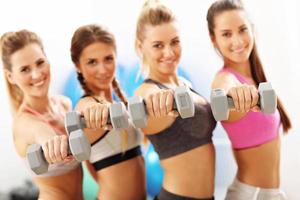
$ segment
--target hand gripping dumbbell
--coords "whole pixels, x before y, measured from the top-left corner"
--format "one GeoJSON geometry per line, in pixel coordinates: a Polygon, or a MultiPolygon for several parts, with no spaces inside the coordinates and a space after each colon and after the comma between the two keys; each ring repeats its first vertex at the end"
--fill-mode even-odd
{"type": "MultiPolygon", "coordinates": [[[[67,131],[69,135],[69,144],[70,150],[69,155],[72,154],[77,161],[81,161],[88,160],[90,156],[91,151],[91,147],[89,142],[84,133],[82,129],[86,127],[84,118],[76,111],[72,111],[67,113],[65,119],[65,126],[67,131]]],[[[31,169],[37,174],[41,174],[47,172],[49,164],[46,160],[43,153],[41,146],[37,144],[32,144],[27,149],[27,158],[31,169]]],[[[111,118],[108,117],[108,123],[112,122],[111,123],[115,129],[127,128],[129,125],[128,121],[128,117],[124,103],[115,103],[110,106],[110,114],[111,118]]]]}
{"type": "MultiPolygon", "coordinates": [[[[76,160],[80,162],[87,160],[90,158],[91,148],[91,146],[88,140],[85,136],[85,135],[81,129],[76,130],[72,129],[74,127],[67,127],[67,129],[69,133],[69,150],[68,155],[73,155],[76,160]]],[[[42,174],[47,172],[48,171],[49,163],[46,161],[41,145],[37,144],[31,144],[27,149],[27,158],[30,168],[37,174],[42,174]]]]}
{"type": "MultiPolygon", "coordinates": [[[[211,106],[213,115],[216,121],[218,121],[227,120],[229,116],[229,110],[235,107],[234,104],[232,97],[227,96],[227,95],[223,89],[213,89],[211,93],[211,106]]],[[[267,82],[262,82],[264,83],[260,83],[258,88],[259,94],[259,100],[257,104],[260,108],[262,112],[270,114],[275,112],[275,111],[277,107],[277,98],[274,89],[272,89],[271,83],[267,82]]]]}
{"type": "MultiPolygon", "coordinates": [[[[116,103],[110,104],[108,117],[107,122],[107,124],[111,124],[113,128],[114,129],[118,130],[119,129],[124,129],[129,127],[128,116],[126,108],[123,102],[120,102],[116,103]]],[[[65,124],[66,128],[70,135],[72,135],[70,133],[75,130],[82,129],[86,128],[86,124],[83,116],[81,116],[78,112],[74,111],[73,111],[66,113],[65,124]]]]}
{"type": "MultiPolygon", "coordinates": [[[[71,111],[66,114],[65,121],[65,127],[69,134],[69,140],[71,152],[79,157],[86,157],[86,156],[89,151],[89,155],[91,150],[90,144],[85,136],[84,132],[82,130],[87,127],[83,116],[82,117],[79,113],[75,111],[71,111]]],[[[121,102],[117,102],[119,103],[114,103],[110,105],[109,110],[109,114],[108,118],[107,123],[112,125],[114,129],[124,129],[129,127],[128,116],[125,105],[121,102]]]]}
{"type": "MultiPolygon", "coordinates": [[[[194,102],[189,89],[185,86],[180,86],[175,89],[174,97],[173,110],[177,110],[182,118],[186,118],[193,117],[195,112],[194,102]]],[[[129,115],[132,121],[136,128],[141,128],[145,127],[147,123],[148,115],[145,104],[144,100],[139,96],[134,96],[128,99],[128,107],[129,115]]]]}

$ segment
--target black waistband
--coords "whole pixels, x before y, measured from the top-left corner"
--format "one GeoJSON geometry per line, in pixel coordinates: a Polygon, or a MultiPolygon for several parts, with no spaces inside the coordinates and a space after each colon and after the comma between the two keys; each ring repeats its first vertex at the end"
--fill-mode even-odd
{"type": "Polygon", "coordinates": [[[92,164],[95,170],[98,171],[102,169],[118,163],[125,161],[138,156],[142,154],[140,146],[138,146],[126,151],[109,157],[98,161],[92,164]]]}
{"type": "Polygon", "coordinates": [[[154,200],[214,200],[214,197],[208,198],[196,198],[183,196],[172,193],[168,191],[163,188],[162,187],[160,193],[156,196],[154,200]]]}

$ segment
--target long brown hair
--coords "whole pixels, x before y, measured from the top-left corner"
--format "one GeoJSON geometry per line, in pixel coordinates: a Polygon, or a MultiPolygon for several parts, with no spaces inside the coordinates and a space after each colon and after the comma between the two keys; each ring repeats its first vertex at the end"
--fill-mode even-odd
{"type": "MultiPolygon", "coordinates": [[[[43,46],[40,38],[33,32],[26,30],[19,30],[21,31],[14,32],[10,32],[4,33],[1,37],[0,41],[1,47],[1,56],[4,69],[9,71],[12,72],[11,56],[17,51],[22,49],[26,46],[30,44],[35,43],[39,45],[43,52],[44,52],[43,46]]],[[[24,95],[20,88],[16,85],[10,83],[5,74],[5,78],[9,96],[9,98],[11,102],[11,107],[13,114],[14,116],[15,114],[19,108],[23,100],[24,96],[24,95]]]]}
{"type": "MultiPolygon", "coordinates": [[[[103,27],[102,27],[98,25],[92,24],[90,25],[86,25],[81,27],[76,30],[72,38],[71,45],[71,58],[73,62],[75,65],[79,63],[79,59],[83,50],[88,46],[96,42],[99,42],[111,45],[114,49],[116,53],[116,44],[115,39],[112,33],[111,33],[103,27]]],[[[115,92],[120,99],[120,100],[124,102],[125,105],[127,105],[127,101],[123,91],[122,90],[116,78],[114,78],[112,82],[112,86],[115,92]]],[[[86,94],[92,95],[92,91],[87,86],[83,76],[81,73],[77,72],[77,77],[83,89],[86,94]]]]}
{"type": "MultiPolygon", "coordinates": [[[[96,42],[104,43],[112,46],[116,53],[116,44],[115,39],[113,34],[103,27],[98,25],[92,24],[88,25],[82,26],[76,30],[72,38],[71,43],[71,59],[75,65],[79,63],[79,59],[83,50],[88,46],[96,42]]],[[[114,78],[112,82],[112,86],[115,92],[121,101],[127,106],[127,101],[123,92],[116,78],[114,78]]],[[[89,95],[93,95],[92,92],[87,85],[82,74],[77,71],[77,77],[85,93],[89,95]]],[[[127,131],[122,130],[122,148],[124,153],[126,148],[127,147],[128,135],[127,131]]]]}
{"type": "MultiPolygon", "coordinates": [[[[226,11],[239,10],[246,12],[246,11],[242,2],[243,1],[237,0],[219,0],[212,4],[208,10],[206,18],[208,26],[209,33],[211,36],[215,36],[214,30],[215,28],[215,17],[219,14],[226,11]]],[[[258,84],[262,82],[266,82],[267,80],[266,76],[264,72],[262,63],[257,50],[255,42],[254,41],[254,46],[249,58],[250,64],[251,74],[253,79],[256,84],[257,87],[259,85],[258,84]]],[[[291,129],[292,126],[291,121],[280,99],[278,97],[277,100],[277,107],[279,111],[284,132],[287,133],[289,129],[291,129]]]]}

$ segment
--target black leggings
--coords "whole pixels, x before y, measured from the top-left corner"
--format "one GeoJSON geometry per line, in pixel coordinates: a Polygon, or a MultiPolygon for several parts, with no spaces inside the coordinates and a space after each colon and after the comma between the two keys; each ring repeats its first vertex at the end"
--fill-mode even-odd
{"type": "Polygon", "coordinates": [[[182,196],[175,194],[172,193],[167,191],[163,188],[161,188],[161,190],[159,194],[153,199],[156,200],[214,200],[214,197],[208,198],[200,198],[202,199],[189,197],[182,196]]]}

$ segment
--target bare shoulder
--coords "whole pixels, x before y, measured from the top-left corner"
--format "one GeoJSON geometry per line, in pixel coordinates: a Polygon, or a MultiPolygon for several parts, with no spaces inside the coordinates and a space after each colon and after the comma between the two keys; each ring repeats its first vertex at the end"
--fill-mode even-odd
{"type": "Polygon", "coordinates": [[[154,84],[146,83],[144,83],[141,85],[136,89],[134,94],[137,96],[145,97],[146,96],[151,93],[156,92],[154,91],[158,91],[161,89],[159,88],[154,84]]]}
{"type": "Polygon", "coordinates": [[[18,154],[24,158],[26,154],[26,150],[29,145],[35,143],[39,143],[39,139],[40,135],[44,135],[42,134],[51,132],[51,134],[55,134],[53,130],[49,129],[49,126],[45,123],[33,116],[27,113],[21,112],[23,113],[18,113],[18,114],[15,118],[13,124],[13,138],[14,144],[18,154]]]}
{"type": "Polygon", "coordinates": [[[75,110],[81,111],[83,110],[88,106],[92,104],[97,103],[92,97],[88,96],[87,97],[81,98],[77,103],[75,107],[75,110]]]}
{"type": "Polygon", "coordinates": [[[234,87],[240,84],[236,77],[230,73],[225,72],[221,72],[221,73],[216,74],[212,83],[212,89],[221,88],[226,89],[230,89],[228,88],[234,87]]]}
{"type": "Polygon", "coordinates": [[[63,95],[55,95],[54,98],[55,98],[61,102],[62,102],[63,107],[68,111],[72,109],[72,104],[71,100],[67,97],[63,95]]]}
{"type": "Polygon", "coordinates": [[[190,81],[187,79],[181,76],[179,76],[179,79],[186,85],[191,88],[192,88],[192,85],[191,81],[190,81]]]}

